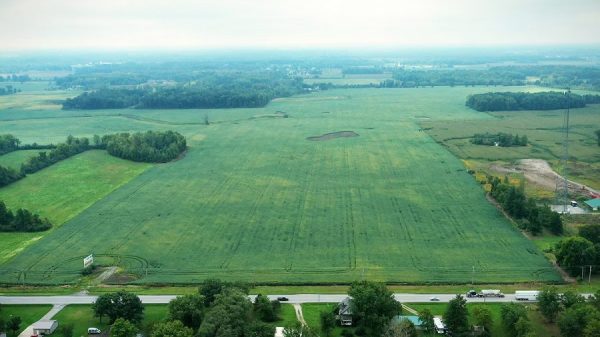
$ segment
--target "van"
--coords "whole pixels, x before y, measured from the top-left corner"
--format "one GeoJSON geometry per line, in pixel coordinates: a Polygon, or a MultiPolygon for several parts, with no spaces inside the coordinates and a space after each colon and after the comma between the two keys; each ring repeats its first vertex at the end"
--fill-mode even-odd
{"type": "Polygon", "coordinates": [[[87,334],[100,334],[101,332],[101,330],[97,328],[91,327],[92,328],[88,328],[87,332],[89,333],[87,334]]]}
{"type": "Polygon", "coordinates": [[[572,207],[578,207],[578,202],[576,201],[571,201],[570,203],[572,207]]]}

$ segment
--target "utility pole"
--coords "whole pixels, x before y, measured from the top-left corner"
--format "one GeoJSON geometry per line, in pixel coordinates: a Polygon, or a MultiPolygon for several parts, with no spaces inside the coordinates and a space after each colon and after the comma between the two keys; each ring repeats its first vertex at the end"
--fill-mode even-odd
{"type": "Polygon", "coordinates": [[[476,267],[472,266],[472,281],[471,283],[474,287],[474,282],[475,268],[476,267]]]}
{"type": "Polygon", "coordinates": [[[588,284],[591,284],[591,278],[592,268],[592,264],[591,266],[590,264],[589,269],[588,284]]]}

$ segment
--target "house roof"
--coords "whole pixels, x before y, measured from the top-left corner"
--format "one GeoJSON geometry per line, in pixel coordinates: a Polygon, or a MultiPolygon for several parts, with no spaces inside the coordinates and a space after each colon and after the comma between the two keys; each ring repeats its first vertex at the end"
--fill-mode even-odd
{"type": "Polygon", "coordinates": [[[414,324],[416,326],[421,326],[422,324],[422,323],[418,316],[404,316],[400,315],[394,317],[393,320],[394,323],[399,323],[403,320],[408,320],[414,324]]]}
{"type": "Polygon", "coordinates": [[[585,203],[591,207],[593,208],[600,207],[600,198],[596,198],[594,199],[586,200],[585,203]]]}
{"type": "Polygon", "coordinates": [[[33,329],[36,330],[51,330],[55,323],[56,325],[56,320],[42,320],[35,322],[33,325],[33,329]]]}
{"type": "Polygon", "coordinates": [[[352,315],[351,306],[351,301],[350,297],[346,297],[342,302],[340,302],[338,306],[339,310],[338,314],[341,315],[352,315]]]}

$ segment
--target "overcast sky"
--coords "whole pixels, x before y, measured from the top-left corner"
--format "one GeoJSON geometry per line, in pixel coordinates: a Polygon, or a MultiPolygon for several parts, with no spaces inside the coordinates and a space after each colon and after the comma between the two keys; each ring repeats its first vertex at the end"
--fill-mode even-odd
{"type": "Polygon", "coordinates": [[[365,1],[343,0],[71,0],[0,0],[0,50],[43,49],[198,49],[255,47],[272,49],[283,48],[339,48],[373,46],[388,48],[433,46],[547,45],[568,44],[600,44],[600,0],[371,0],[365,1]]]}

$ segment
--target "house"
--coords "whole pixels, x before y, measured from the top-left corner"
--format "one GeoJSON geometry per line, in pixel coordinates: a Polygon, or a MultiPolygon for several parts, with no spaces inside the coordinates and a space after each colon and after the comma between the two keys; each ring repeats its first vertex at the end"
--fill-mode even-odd
{"type": "Polygon", "coordinates": [[[336,318],[340,321],[340,325],[345,326],[351,326],[353,323],[352,318],[351,303],[351,299],[350,297],[346,297],[343,301],[338,304],[338,314],[336,318]]]}
{"type": "Polygon", "coordinates": [[[592,208],[592,210],[596,211],[600,210],[600,198],[596,198],[594,199],[586,200],[585,203],[586,204],[590,207],[592,208]]]}
{"type": "Polygon", "coordinates": [[[34,334],[41,335],[47,335],[51,334],[56,330],[58,326],[58,322],[55,320],[42,320],[38,321],[32,325],[33,331],[34,334]]]}
{"type": "Polygon", "coordinates": [[[284,327],[277,327],[276,326],[275,331],[274,337],[284,337],[284,327]]]}

